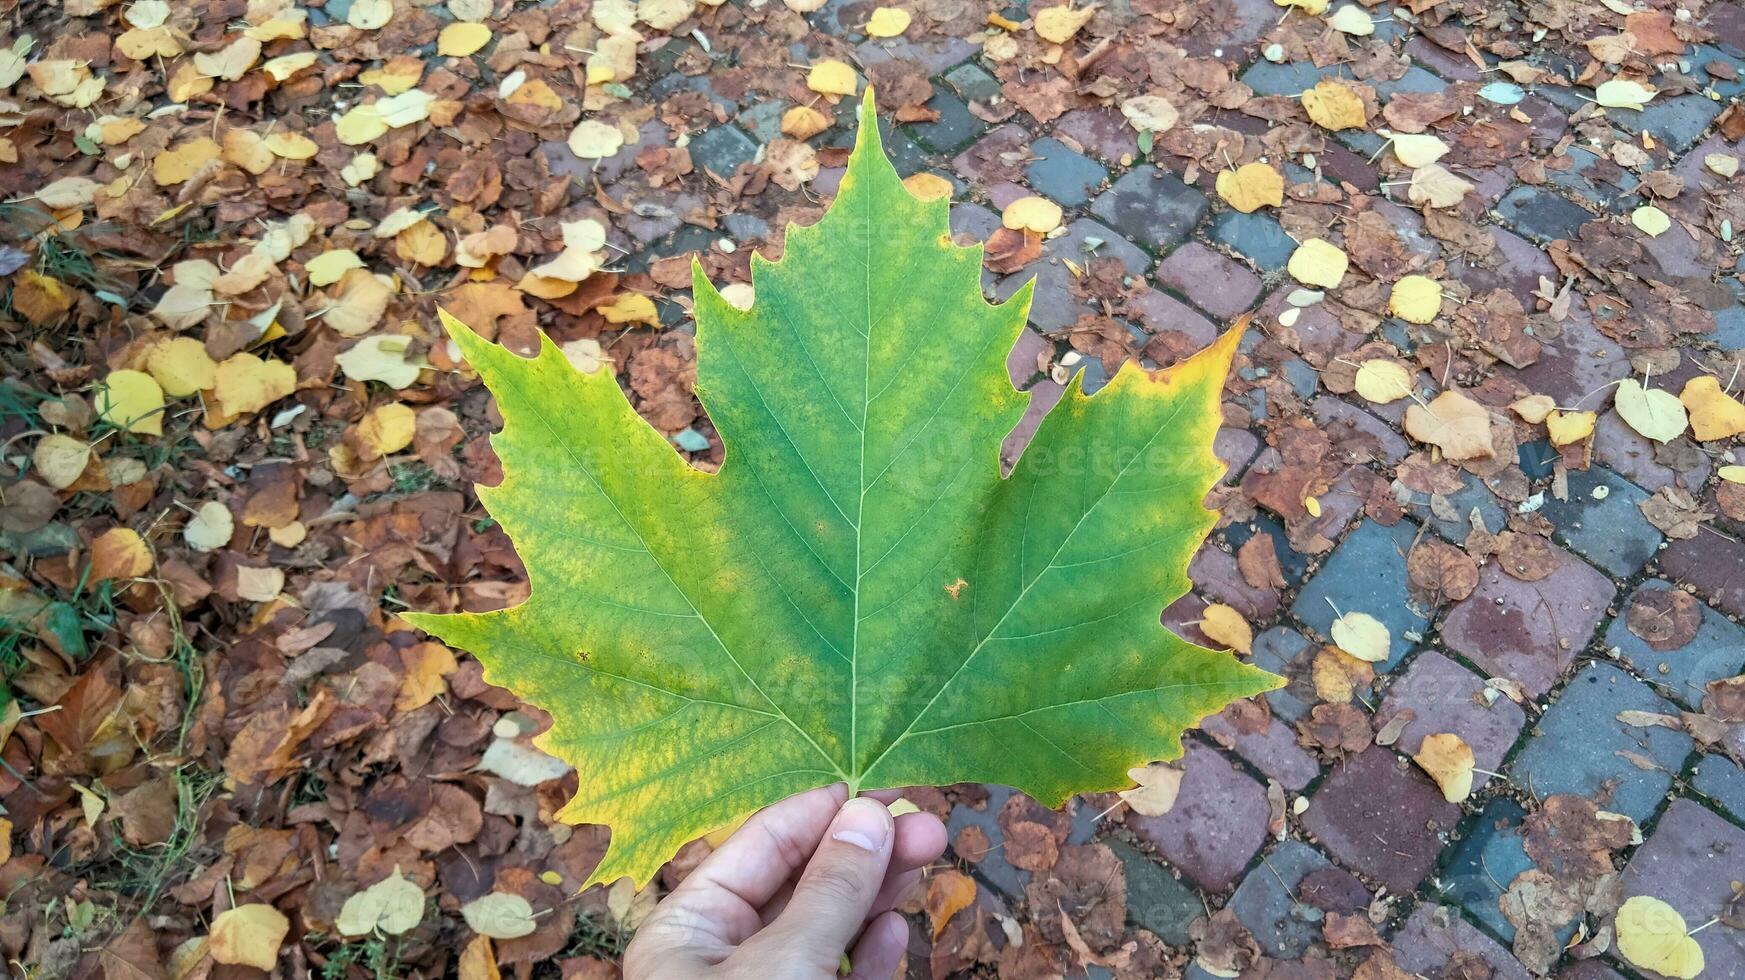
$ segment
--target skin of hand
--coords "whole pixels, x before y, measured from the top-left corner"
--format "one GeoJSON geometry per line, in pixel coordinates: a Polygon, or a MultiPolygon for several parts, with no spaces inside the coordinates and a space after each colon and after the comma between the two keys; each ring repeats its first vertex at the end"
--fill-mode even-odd
{"type": "Polygon", "coordinates": [[[947,832],[937,817],[921,811],[892,818],[883,797],[896,798],[894,791],[848,799],[847,785],[839,783],[789,797],[756,813],[671,892],[641,924],[623,956],[625,980],[836,980],[844,951],[849,951],[852,980],[890,980],[901,960],[909,936],[907,922],[891,908],[943,851],[947,832]]]}

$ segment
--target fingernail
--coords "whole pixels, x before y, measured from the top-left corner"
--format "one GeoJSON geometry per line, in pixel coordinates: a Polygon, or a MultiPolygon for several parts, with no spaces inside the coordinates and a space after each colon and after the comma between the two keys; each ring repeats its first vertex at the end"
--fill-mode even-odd
{"type": "Polygon", "coordinates": [[[854,798],[846,802],[833,822],[831,836],[833,840],[844,842],[869,852],[881,852],[887,841],[889,821],[887,809],[875,800],[864,798],[854,798]]]}

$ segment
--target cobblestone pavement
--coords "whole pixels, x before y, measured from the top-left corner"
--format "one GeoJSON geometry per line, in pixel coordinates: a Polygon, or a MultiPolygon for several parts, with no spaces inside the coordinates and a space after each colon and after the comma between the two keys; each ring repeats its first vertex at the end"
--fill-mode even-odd
{"type": "MultiPolygon", "coordinates": [[[[1699,185],[1705,156],[1741,150],[1714,125],[1738,94],[1745,19],[1734,6],[1709,8],[1717,38],[1668,67],[1698,80],[1694,92],[1650,109],[1569,123],[1584,104],[1566,89],[1532,89],[1505,111],[1473,95],[1486,73],[1397,20],[1377,25],[1407,67],[1399,78],[1372,82],[1381,101],[1442,96],[1522,120],[1544,168],[1466,168],[1476,187],[1463,212],[1483,245],[1450,242],[1411,205],[1375,134],[1354,129],[1285,164],[1294,199],[1341,185],[1384,223],[1416,268],[1434,267],[1471,297],[1504,295],[1529,313],[1531,356],[1449,364],[1464,382],[1550,394],[1562,405],[1601,409],[1585,469],[1542,439],[1520,442],[1508,466],[1459,474],[1460,486],[1388,497],[1393,469],[1423,449],[1402,430],[1403,403],[1376,406],[1326,376],[1378,340],[1406,355],[1448,342],[1453,330],[1378,316],[1367,331],[1323,307],[1297,308],[1285,267],[1298,238],[1270,212],[1238,213],[1213,193],[1214,175],[1161,152],[1147,156],[1115,107],[1095,106],[988,121],[1002,90],[985,55],[954,40],[864,40],[853,31],[872,6],[834,1],[809,18],[814,27],[852,42],[863,64],[909,58],[932,76],[934,120],[890,127],[886,143],[901,172],[945,175],[955,188],[953,226],[962,244],[988,240],[1011,200],[1036,193],[1064,208],[1064,232],[1047,240],[1037,261],[1013,273],[985,275],[990,299],[1037,277],[1032,327],[1012,357],[1014,382],[1036,393],[1036,415],[1060,396],[1063,363],[1096,388],[1109,376],[1104,358],[1077,354],[1071,336],[1083,318],[1111,314],[1149,365],[1201,347],[1243,313],[1258,309],[1219,453],[1229,462],[1224,522],[1192,565],[1197,589],[1165,616],[1190,637],[1205,603],[1225,603],[1254,624],[1254,660],[1292,678],[1263,719],[1212,717],[1189,741],[1179,807],[1163,816],[1094,819],[1109,801],[1081,798],[1052,830],[1061,849],[1106,843],[1126,874],[1126,919],[1174,946],[1191,947],[1190,922],[1229,908],[1266,957],[1309,962],[1301,976],[1328,953],[1327,916],[1377,908],[1399,968],[1426,977],[1528,976],[1503,899],[1515,877],[1534,868],[1523,822],[1550,797],[1572,793],[1635,822],[1641,838],[1616,852],[1624,896],[1653,895],[1678,908],[1692,928],[1717,916],[1745,869],[1745,743],[1736,724],[1725,740],[1700,744],[1684,731],[1619,721],[1621,710],[1671,716],[1701,708],[1705,684],[1745,668],[1745,526],[1721,517],[1695,536],[1669,541],[1639,505],[1669,487],[1714,501],[1719,453],[1651,443],[1622,422],[1598,389],[1641,368],[1645,348],[1603,322],[1620,310],[1591,302],[1552,322],[1545,314],[1572,252],[1642,204],[1641,174],[1677,174],[1699,185]],[[1320,697],[1314,676],[1336,615],[1366,611],[1388,626],[1397,646],[1352,697],[1370,728],[1361,751],[1328,754],[1298,736],[1320,697]],[[1427,601],[1411,582],[1406,556],[1426,535],[1462,545],[1476,523],[1493,533],[1525,518],[1549,528],[1544,574],[1529,581],[1490,560],[1458,601],[1427,601]],[[1266,481],[1293,466],[1271,398],[1327,435],[1336,464],[1315,517],[1267,505],[1266,481]],[[1451,804],[1409,759],[1430,732],[1455,732],[1473,748],[1479,773],[1471,799],[1451,804]],[[1642,595],[1691,598],[1701,627],[1679,647],[1654,646],[1626,627],[1626,612],[1642,595]],[[1258,586],[1239,568],[1237,549],[1270,538],[1281,576],[1258,586]],[[1627,169],[1579,144],[1653,146],[1645,165],[1627,169]],[[1120,283],[1121,303],[1081,283],[1094,259],[1120,283]],[[1486,679],[1517,682],[1518,704],[1486,679]]],[[[1738,250],[1693,220],[1645,243],[1627,259],[1629,278],[1658,289],[1702,291],[1714,324],[1690,351],[1655,368],[1672,390],[1704,369],[1701,351],[1736,352],[1745,341],[1738,250]]],[[[996,912],[1028,903],[1042,874],[1007,856],[1014,801],[995,788],[951,805],[950,831],[996,912]]],[[[1223,61],[1258,96],[1295,96],[1323,77],[1352,77],[1349,64],[1273,63],[1259,56],[1260,38],[1281,12],[1269,3],[1209,2],[1230,30],[1215,40],[1223,61]]],[[[681,80],[720,102],[734,118],[690,142],[694,163],[724,175],[755,154],[780,106],[711,93],[706,75],[681,80]]],[[[1570,977],[1637,976],[1592,923],[1553,931],[1575,949],[1533,968],[1570,977]]],[[[762,217],[729,215],[724,232],[639,235],[638,262],[770,232],[762,217]]],[[[1711,977],[1745,977],[1745,932],[1719,924],[1697,934],[1711,977]]],[[[918,924],[911,974],[952,960],[918,924]]],[[[1200,120],[1256,137],[1269,131],[1264,121],[1215,109],[1200,120]]],[[[841,170],[825,167],[812,187],[827,199],[841,170]]],[[[1202,958],[1187,975],[1211,976],[1202,958]]],[[[1422,373],[1420,392],[1442,387],[1422,373]]]]}

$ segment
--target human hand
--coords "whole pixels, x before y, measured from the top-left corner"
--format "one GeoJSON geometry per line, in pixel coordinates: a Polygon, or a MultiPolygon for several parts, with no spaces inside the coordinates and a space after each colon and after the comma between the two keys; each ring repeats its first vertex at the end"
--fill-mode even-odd
{"type": "Polygon", "coordinates": [[[908,938],[908,924],[891,907],[946,846],[945,827],[930,813],[912,813],[893,819],[880,797],[895,798],[896,793],[880,793],[848,800],[846,785],[839,783],[793,796],[756,813],[667,896],[643,922],[623,955],[625,980],[833,980],[848,946],[853,980],[889,980],[901,960],[908,938]]]}

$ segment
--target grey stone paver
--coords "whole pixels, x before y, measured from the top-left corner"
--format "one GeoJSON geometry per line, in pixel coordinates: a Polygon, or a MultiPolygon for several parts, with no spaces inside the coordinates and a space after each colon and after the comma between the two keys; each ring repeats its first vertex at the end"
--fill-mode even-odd
{"type": "Polygon", "coordinates": [[[1222,244],[1266,270],[1283,270],[1297,244],[1284,230],[1275,217],[1258,212],[1247,214],[1232,210],[1223,210],[1214,217],[1206,233],[1211,240],[1222,244]]]}
{"type": "Polygon", "coordinates": [[[1484,808],[1463,839],[1454,847],[1450,863],[1441,876],[1440,896],[1443,901],[1457,904],[1471,916],[1507,941],[1512,941],[1515,929],[1500,909],[1498,902],[1516,876],[1532,867],[1532,862],[1526,852],[1523,825],[1526,814],[1519,804],[1507,798],[1494,800],[1484,808]]]}
{"type": "Polygon", "coordinates": [[[1604,808],[1627,815],[1639,823],[1647,820],[1661,803],[1694,743],[1687,734],[1658,726],[1638,727],[1617,720],[1618,713],[1627,710],[1676,714],[1676,707],[1620,668],[1606,663],[1591,663],[1574,676],[1537,725],[1537,729],[1507,770],[1516,783],[1539,798],[1566,792],[1603,800],[1604,808]]]}
{"type": "Polygon", "coordinates": [[[1649,580],[1638,587],[1608,629],[1605,638],[1639,673],[1676,700],[1696,709],[1701,703],[1706,683],[1737,674],[1745,667],[1745,629],[1694,597],[1681,593],[1679,598],[1671,595],[1675,587],[1662,580],[1649,580]],[[1694,636],[1685,643],[1674,645],[1671,639],[1651,643],[1630,629],[1628,612],[1638,601],[1659,600],[1646,606],[1658,612],[1674,601],[1701,618],[1694,636]]]}
{"type": "Polygon", "coordinates": [[[1126,877],[1128,922],[1149,930],[1167,943],[1178,946],[1187,945],[1191,940],[1188,928],[1193,920],[1205,915],[1204,906],[1198,895],[1150,856],[1123,840],[1111,839],[1104,842],[1121,861],[1126,877]]]}
{"type": "Polygon", "coordinates": [[[1267,955],[1287,959],[1297,958],[1321,935],[1324,913],[1299,899],[1298,890],[1304,878],[1311,873],[1332,868],[1331,862],[1312,846],[1295,840],[1286,840],[1264,854],[1260,865],[1249,871],[1230,899],[1228,905],[1267,955]]]}
{"type": "Polygon", "coordinates": [[[1582,224],[1593,219],[1593,215],[1578,205],[1544,188],[1524,186],[1508,193],[1495,207],[1506,222],[1529,237],[1541,241],[1575,238],[1582,224]]]}
{"type": "Polygon", "coordinates": [[[1562,501],[1548,493],[1541,512],[1556,528],[1554,539],[1617,577],[1629,577],[1639,570],[1655,553],[1663,540],[1661,532],[1648,522],[1638,505],[1650,495],[1603,466],[1592,466],[1586,470],[1570,472],[1568,476],[1568,497],[1562,501]]]}
{"type": "Polygon", "coordinates": [[[953,153],[988,129],[987,124],[972,114],[963,100],[946,91],[938,91],[925,105],[941,114],[938,120],[911,124],[908,129],[923,146],[941,153],[953,153]]]}
{"type": "Polygon", "coordinates": [[[1026,176],[1033,190],[1067,208],[1079,207],[1089,201],[1092,194],[1109,176],[1107,169],[1084,155],[1073,150],[1057,139],[1045,138],[1035,142],[1030,149],[1035,157],[1026,168],[1026,176]]]}
{"type": "Polygon", "coordinates": [[[1403,970],[1425,977],[1442,976],[1451,961],[1464,954],[1477,957],[1492,970],[1492,980],[1530,980],[1531,975],[1509,952],[1462,918],[1453,907],[1429,903],[1418,906],[1393,938],[1396,962],[1403,970]]]}
{"type": "Polygon", "coordinates": [[[1388,628],[1392,640],[1389,660],[1376,666],[1379,671],[1389,670],[1400,662],[1413,645],[1408,634],[1421,634],[1429,619],[1408,601],[1405,557],[1420,529],[1410,521],[1403,521],[1390,528],[1367,519],[1351,531],[1301,591],[1291,611],[1324,638],[1330,638],[1333,623],[1339,616],[1360,611],[1374,617],[1388,628]]]}
{"type": "Polygon", "coordinates": [[[1210,208],[1206,194],[1183,183],[1180,178],[1148,164],[1134,168],[1117,180],[1092,202],[1091,212],[1111,227],[1130,237],[1144,248],[1158,251],[1167,250],[1185,239],[1210,208]]]}
{"type": "Polygon", "coordinates": [[[1721,755],[1707,755],[1700,761],[1692,780],[1692,787],[1698,792],[1712,800],[1738,822],[1745,823],[1745,770],[1732,760],[1721,755]]]}

